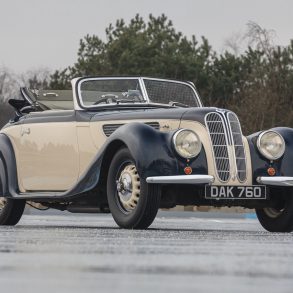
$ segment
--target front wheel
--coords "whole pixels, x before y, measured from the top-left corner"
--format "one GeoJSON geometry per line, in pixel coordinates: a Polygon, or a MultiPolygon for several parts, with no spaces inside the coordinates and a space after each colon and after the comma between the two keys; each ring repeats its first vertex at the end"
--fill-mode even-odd
{"type": "Polygon", "coordinates": [[[273,207],[260,209],[256,209],[256,214],[260,223],[263,227],[265,229],[270,232],[293,232],[293,194],[285,194],[287,195],[279,198],[278,203],[275,207],[273,207]]]}
{"type": "Polygon", "coordinates": [[[161,197],[160,187],[157,185],[150,185],[146,183],[145,179],[141,178],[136,167],[135,162],[127,148],[123,148],[116,153],[111,163],[108,174],[107,185],[107,197],[110,210],[115,221],[121,228],[134,229],[145,229],[150,226],[155,218],[158,211],[161,197]]]}
{"type": "Polygon", "coordinates": [[[1,197],[0,198],[0,225],[13,226],[17,224],[20,220],[23,214],[26,202],[25,200],[18,200],[8,199],[1,197]]]}

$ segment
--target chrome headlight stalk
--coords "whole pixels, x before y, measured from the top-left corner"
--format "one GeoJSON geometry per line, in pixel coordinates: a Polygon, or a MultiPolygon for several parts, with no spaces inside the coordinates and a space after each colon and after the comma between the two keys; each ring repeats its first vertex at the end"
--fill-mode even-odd
{"type": "Polygon", "coordinates": [[[284,155],[285,151],[285,143],[284,139],[281,134],[278,133],[272,130],[267,130],[269,131],[265,131],[260,134],[257,140],[257,147],[260,153],[266,158],[272,161],[280,158],[284,155]]]}
{"type": "Polygon", "coordinates": [[[180,129],[174,134],[173,139],[173,144],[175,149],[179,156],[184,157],[182,158],[189,159],[194,158],[200,154],[202,148],[202,144],[200,139],[198,135],[193,131],[188,129],[180,129]]]}

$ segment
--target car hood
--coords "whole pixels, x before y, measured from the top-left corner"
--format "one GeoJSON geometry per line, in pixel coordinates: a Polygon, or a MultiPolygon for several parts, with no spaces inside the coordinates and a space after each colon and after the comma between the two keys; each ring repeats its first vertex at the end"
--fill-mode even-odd
{"type": "Polygon", "coordinates": [[[151,119],[169,119],[181,121],[182,120],[197,121],[204,124],[204,119],[206,114],[212,111],[220,110],[216,108],[206,107],[202,108],[166,108],[146,109],[142,109],[116,110],[99,113],[93,115],[91,119],[92,122],[97,121],[113,121],[118,120],[151,119]]]}
{"type": "Polygon", "coordinates": [[[196,121],[202,123],[204,126],[205,122],[205,117],[207,113],[213,112],[217,110],[223,110],[221,109],[209,107],[204,107],[202,108],[190,108],[185,110],[188,110],[184,112],[181,118],[181,120],[196,121]]]}

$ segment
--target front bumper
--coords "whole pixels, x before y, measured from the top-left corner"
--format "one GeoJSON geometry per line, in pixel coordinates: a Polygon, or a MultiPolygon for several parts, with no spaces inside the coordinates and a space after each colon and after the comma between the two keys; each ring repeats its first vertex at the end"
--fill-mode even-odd
{"type": "Polygon", "coordinates": [[[147,177],[146,182],[152,184],[210,184],[214,182],[214,177],[209,175],[176,175],[174,176],[163,176],[147,177]]]}
{"type": "MultiPolygon", "coordinates": [[[[146,182],[152,184],[212,184],[214,181],[214,177],[209,175],[176,175],[174,176],[161,176],[147,177],[146,182]]],[[[258,177],[256,181],[260,184],[274,186],[285,186],[289,187],[292,186],[293,188],[293,177],[278,176],[274,177],[258,177]]]]}
{"type": "Polygon", "coordinates": [[[277,176],[275,177],[258,177],[257,180],[258,183],[261,184],[275,186],[284,186],[288,187],[292,186],[293,188],[293,177],[277,176]]]}

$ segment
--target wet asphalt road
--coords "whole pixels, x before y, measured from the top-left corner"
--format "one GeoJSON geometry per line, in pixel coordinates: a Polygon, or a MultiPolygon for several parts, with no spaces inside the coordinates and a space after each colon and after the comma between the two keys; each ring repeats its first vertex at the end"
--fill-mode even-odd
{"type": "Polygon", "coordinates": [[[162,212],[148,231],[133,231],[121,230],[117,228],[110,215],[25,215],[17,227],[0,227],[0,284],[1,292],[39,292],[43,293],[52,292],[140,292],[256,292],[293,292],[293,234],[271,234],[264,231],[255,219],[180,217],[162,212]]]}

